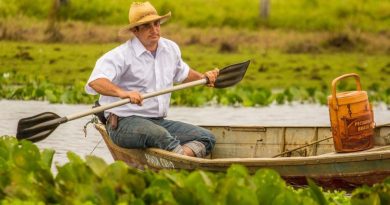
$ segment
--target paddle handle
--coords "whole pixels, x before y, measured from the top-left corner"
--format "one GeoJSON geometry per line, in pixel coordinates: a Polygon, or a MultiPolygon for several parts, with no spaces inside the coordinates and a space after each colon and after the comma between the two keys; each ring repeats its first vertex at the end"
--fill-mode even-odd
{"type": "MultiPolygon", "coordinates": [[[[126,104],[130,102],[130,99],[126,98],[113,103],[108,104],[93,108],[87,111],[77,113],[66,116],[67,121],[69,121],[83,117],[89,115],[101,112],[105,110],[120,106],[126,104]]],[[[206,78],[198,80],[182,84],[158,91],[144,94],[142,96],[143,99],[145,99],[157,96],[175,91],[181,90],[186,88],[193,87],[198,85],[202,85],[207,83],[207,79],[206,78]]]]}

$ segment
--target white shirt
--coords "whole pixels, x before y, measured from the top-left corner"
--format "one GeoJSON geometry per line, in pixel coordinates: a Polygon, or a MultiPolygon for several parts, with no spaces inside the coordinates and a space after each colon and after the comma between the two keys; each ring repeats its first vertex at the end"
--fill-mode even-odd
{"type": "MultiPolygon", "coordinates": [[[[161,90],[165,88],[172,87],[173,83],[177,83],[181,82],[187,78],[190,67],[182,60],[180,50],[177,44],[167,39],[163,38],[159,38],[158,46],[155,58],[150,51],[146,50],[138,38],[134,38],[117,47],[105,54],[99,59],[98,59],[90,77],[85,87],[86,93],[95,95],[97,92],[87,84],[99,78],[106,78],[124,90],[133,91],[138,91],[142,94],[161,90]]],[[[171,94],[165,94],[151,98],[144,99],[142,106],[129,103],[121,106],[106,110],[106,117],[109,111],[121,117],[135,115],[149,117],[167,117],[171,94]]],[[[101,95],[98,102],[103,105],[121,100],[121,98],[101,95]]]]}

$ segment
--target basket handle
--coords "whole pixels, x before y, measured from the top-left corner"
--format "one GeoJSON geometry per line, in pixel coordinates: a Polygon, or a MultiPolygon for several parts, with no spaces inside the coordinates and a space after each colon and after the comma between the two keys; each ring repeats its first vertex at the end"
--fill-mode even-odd
{"type": "Polygon", "coordinates": [[[338,104],[337,100],[336,95],[337,82],[341,80],[346,78],[353,77],[355,78],[355,81],[357,86],[357,90],[360,91],[361,91],[361,87],[360,78],[358,74],[352,73],[348,73],[350,74],[345,74],[336,78],[332,81],[332,92],[333,104],[336,110],[338,110],[338,104]]]}

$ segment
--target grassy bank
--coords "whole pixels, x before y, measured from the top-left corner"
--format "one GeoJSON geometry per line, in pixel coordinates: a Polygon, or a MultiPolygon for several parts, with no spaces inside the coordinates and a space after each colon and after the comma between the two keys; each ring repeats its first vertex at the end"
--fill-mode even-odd
{"type": "MultiPolygon", "coordinates": [[[[390,75],[390,60],[387,54],[368,54],[358,52],[320,53],[308,54],[283,52],[276,50],[260,50],[256,51],[249,47],[244,47],[228,52],[218,47],[211,47],[198,44],[182,46],[182,53],[184,60],[192,67],[202,72],[215,67],[221,68],[227,65],[247,60],[252,60],[246,76],[239,86],[230,89],[216,90],[205,88],[197,88],[178,92],[173,95],[173,104],[199,106],[211,101],[221,104],[233,104],[238,103],[246,106],[265,105],[275,102],[282,103],[295,100],[304,101],[326,103],[326,97],[330,92],[330,82],[336,77],[345,73],[354,72],[360,74],[363,90],[369,90],[372,100],[390,102],[390,88],[387,80],[390,75]],[[195,95],[188,95],[194,92],[198,93],[195,95]]],[[[51,44],[24,42],[1,42],[0,47],[0,68],[2,87],[2,98],[21,99],[38,99],[49,100],[53,102],[92,103],[94,98],[84,94],[83,86],[92,71],[95,62],[103,53],[118,45],[114,43],[106,44],[51,44]]],[[[356,85],[353,80],[347,80],[340,84],[339,89],[355,89],[356,85]]]]}
{"type": "MultiPolygon", "coordinates": [[[[195,88],[174,93],[172,101],[173,105],[199,106],[208,103],[251,106],[267,105],[273,102],[282,103],[297,101],[326,103],[326,98],[329,94],[331,81],[342,74],[354,72],[360,74],[363,89],[369,91],[370,98],[374,101],[380,101],[390,104],[390,86],[388,82],[390,75],[390,30],[388,26],[390,19],[390,0],[351,0],[341,1],[301,0],[293,1],[271,0],[269,17],[263,20],[259,16],[259,1],[226,1],[218,0],[214,1],[194,0],[173,2],[152,0],[158,11],[163,14],[169,10],[173,13],[172,19],[162,26],[163,36],[173,40],[179,44],[182,50],[183,57],[190,66],[202,72],[215,67],[221,68],[227,65],[251,59],[251,64],[244,80],[237,87],[220,90],[195,88]]],[[[130,2],[126,0],[105,1],[101,0],[81,1],[69,0],[51,15],[53,1],[39,0],[33,2],[26,0],[0,0],[0,98],[32,100],[33,99],[72,103],[91,103],[95,98],[84,93],[83,87],[97,60],[101,55],[123,42],[131,36],[117,36],[118,29],[127,23],[127,14],[130,2]],[[52,19],[57,19],[52,29],[47,29],[52,19]]],[[[340,90],[355,89],[354,80],[346,80],[339,85],[340,90]]]]}
{"type": "MultiPolygon", "coordinates": [[[[232,0],[230,1],[218,0],[209,1],[205,0],[179,0],[175,1],[161,0],[150,0],[159,12],[164,13],[172,11],[175,22],[187,27],[216,27],[227,26],[235,28],[248,28],[255,29],[260,27],[289,29],[300,30],[319,30],[338,31],[346,29],[360,30],[374,32],[388,32],[388,26],[390,23],[390,0],[346,0],[342,1],[336,0],[296,0],[292,1],[278,0],[271,0],[269,7],[269,14],[267,19],[260,18],[260,0],[232,0]]],[[[120,24],[122,25],[127,23],[127,14],[130,2],[126,0],[113,0],[109,1],[103,0],[81,0],[77,1],[73,0],[66,0],[61,6],[57,12],[58,18],[62,20],[71,20],[91,22],[101,24],[120,24]]],[[[50,10],[54,1],[42,0],[31,1],[27,0],[2,0],[0,3],[0,17],[13,17],[21,15],[42,20],[48,18],[50,10]]]]}

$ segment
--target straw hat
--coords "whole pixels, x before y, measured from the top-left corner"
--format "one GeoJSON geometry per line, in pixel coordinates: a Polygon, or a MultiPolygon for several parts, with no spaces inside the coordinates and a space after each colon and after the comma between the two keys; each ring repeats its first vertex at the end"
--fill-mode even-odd
{"type": "Polygon", "coordinates": [[[169,19],[171,15],[171,11],[166,14],[162,16],[158,15],[158,14],[155,8],[148,2],[133,2],[130,7],[129,14],[129,25],[120,29],[119,34],[128,34],[132,28],[144,24],[158,20],[160,20],[160,23],[163,23],[169,19]]]}

